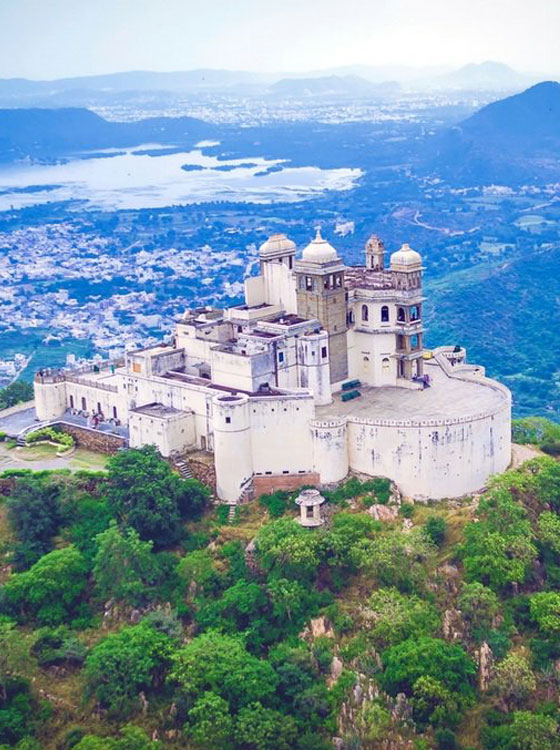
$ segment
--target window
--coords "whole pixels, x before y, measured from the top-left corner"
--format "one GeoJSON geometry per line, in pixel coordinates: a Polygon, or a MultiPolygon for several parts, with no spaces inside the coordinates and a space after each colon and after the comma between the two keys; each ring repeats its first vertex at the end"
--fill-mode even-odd
{"type": "Polygon", "coordinates": [[[383,373],[388,373],[390,370],[390,360],[387,356],[382,359],[382,369],[383,373]]]}
{"type": "Polygon", "coordinates": [[[136,373],[140,373],[141,371],[141,364],[136,362],[134,362],[133,365],[133,372],[136,373]]]}
{"type": "Polygon", "coordinates": [[[289,256],[289,269],[291,270],[293,267],[293,256],[289,256]]]}
{"type": "Polygon", "coordinates": [[[118,418],[117,411],[117,410],[116,406],[113,406],[112,410],[113,418],[116,419],[118,418]]]}
{"type": "Polygon", "coordinates": [[[281,363],[284,361],[284,354],[283,352],[279,352],[278,355],[278,362],[281,363]]]}
{"type": "Polygon", "coordinates": [[[83,397],[81,399],[81,407],[83,411],[86,411],[87,409],[87,404],[86,399],[87,398],[83,397]]]}
{"type": "Polygon", "coordinates": [[[381,308],[381,322],[389,322],[389,309],[386,305],[381,308]]]}
{"type": "Polygon", "coordinates": [[[368,306],[364,304],[362,307],[361,311],[362,321],[368,321],[369,319],[369,311],[368,306]]]}
{"type": "Polygon", "coordinates": [[[100,402],[97,402],[97,413],[100,414],[102,413],[102,410],[100,402]]]}
{"type": "Polygon", "coordinates": [[[69,399],[70,408],[74,409],[74,398],[72,394],[71,396],[70,394],[69,399]]]}
{"type": "Polygon", "coordinates": [[[231,417],[227,416],[226,418],[225,416],[225,422],[226,424],[230,424],[231,422],[231,417]]]}
{"type": "Polygon", "coordinates": [[[305,286],[306,290],[311,291],[313,290],[314,286],[312,277],[306,276],[305,279],[305,286]]]}
{"type": "Polygon", "coordinates": [[[321,348],[321,355],[324,360],[327,356],[327,347],[325,346],[321,348]]]}
{"type": "Polygon", "coordinates": [[[405,312],[404,308],[400,307],[399,306],[397,316],[397,320],[400,322],[405,322],[406,319],[405,312]]]}
{"type": "Polygon", "coordinates": [[[306,517],[309,519],[313,518],[314,514],[314,511],[313,506],[309,505],[310,506],[306,506],[306,517]]]}

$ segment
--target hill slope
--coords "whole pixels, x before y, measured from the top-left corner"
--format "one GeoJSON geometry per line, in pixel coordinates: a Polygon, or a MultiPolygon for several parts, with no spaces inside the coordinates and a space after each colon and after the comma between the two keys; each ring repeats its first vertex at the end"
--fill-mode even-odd
{"type": "Polygon", "coordinates": [[[537,169],[540,183],[560,179],[560,83],[548,81],[537,84],[521,93],[487,105],[459,125],[436,137],[428,154],[426,165],[454,183],[475,184],[491,182],[503,182],[508,185],[517,182],[534,182],[537,169]]]}

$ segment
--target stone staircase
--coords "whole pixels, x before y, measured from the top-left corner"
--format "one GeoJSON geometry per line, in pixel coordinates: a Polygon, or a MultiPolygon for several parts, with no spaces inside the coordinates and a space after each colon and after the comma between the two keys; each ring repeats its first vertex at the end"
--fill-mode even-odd
{"type": "Polygon", "coordinates": [[[229,504],[228,522],[232,524],[235,519],[236,514],[237,510],[237,504],[229,504]]]}
{"type": "Polygon", "coordinates": [[[174,461],[176,467],[180,474],[183,479],[189,479],[193,478],[193,475],[186,460],[181,457],[177,457],[174,461]]]}

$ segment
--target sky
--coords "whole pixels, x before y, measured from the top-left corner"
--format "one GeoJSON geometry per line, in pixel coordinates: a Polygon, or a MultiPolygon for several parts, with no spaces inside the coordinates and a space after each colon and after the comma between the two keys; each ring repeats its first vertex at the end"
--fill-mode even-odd
{"type": "Polygon", "coordinates": [[[270,72],[315,70],[355,64],[376,65],[459,66],[468,62],[501,61],[519,70],[546,73],[560,73],[560,0],[350,0],[0,0],[0,78],[19,77],[45,79],[131,70],[185,70],[203,67],[270,72]]]}

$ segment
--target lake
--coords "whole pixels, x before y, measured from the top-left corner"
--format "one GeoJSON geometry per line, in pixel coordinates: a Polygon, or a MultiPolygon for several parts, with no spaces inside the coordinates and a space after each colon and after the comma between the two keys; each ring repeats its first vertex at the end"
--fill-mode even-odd
{"type": "Polygon", "coordinates": [[[0,211],[57,201],[79,201],[80,208],[89,206],[108,210],[153,208],[202,202],[219,201],[260,203],[302,201],[332,190],[338,191],[352,189],[363,173],[360,169],[343,168],[291,167],[288,162],[261,158],[221,159],[204,153],[203,148],[169,153],[172,149],[154,143],[123,150],[109,149],[91,154],[82,154],[63,163],[50,165],[20,163],[0,168],[0,211]]]}

